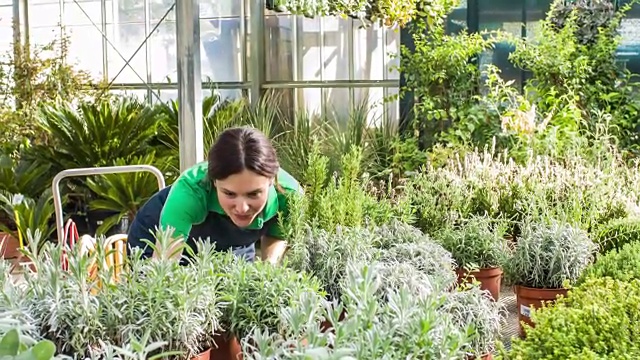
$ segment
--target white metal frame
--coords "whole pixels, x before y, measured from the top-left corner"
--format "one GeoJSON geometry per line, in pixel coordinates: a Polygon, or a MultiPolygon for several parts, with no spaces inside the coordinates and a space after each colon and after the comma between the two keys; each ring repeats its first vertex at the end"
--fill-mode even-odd
{"type": "Polygon", "coordinates": [[[166,185],[163,173],[156,167],[149,165],[127,165],[125,166],[118,166],[70,169],[64,170],[58,173],[54,178],[52,182],[52,188],[55,211],[56,218],[57,234],[58,241],[64,241],[64,223],[62,205],[62,199],[60,189],[60,183],[64,178],[74,177],[98,175],[121,173],[144,172],[149,172],[156,176],[159,189],[163,189],[166,185]]]}

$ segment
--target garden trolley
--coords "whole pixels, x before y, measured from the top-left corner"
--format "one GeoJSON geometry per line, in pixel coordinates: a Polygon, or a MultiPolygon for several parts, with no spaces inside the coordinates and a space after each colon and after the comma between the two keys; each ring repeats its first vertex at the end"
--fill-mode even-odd
{"type": "MultiPolygon", "coordinates": [[[[58,241],[66,242],[68,246],[75,246],[79,245],[89,249],[95,246],[95,239],[89,235],[78,236],[77,228],[70,218],[65,225],[62,207],[62,198],[60,190],[60,184],[63,179],[71,177],[89,176],[121,173],[144,172],[151,172],[157,179],[159,189],[163,189],[166,185],[163,173],[155,167],[150,165],[126,165],[124,166],[117,166],[85,168],[67,169],[60,172],[55,176],[52,182],[52,190],[54,203],[57,233],[57,237],[58,241]]],[[[115,255],[111,265],[118,265],[122,263],[125,252],[126,240],[126,234],[117,234],[108,238],[105,245],[111,248],[115,247],[115,255]]]]}

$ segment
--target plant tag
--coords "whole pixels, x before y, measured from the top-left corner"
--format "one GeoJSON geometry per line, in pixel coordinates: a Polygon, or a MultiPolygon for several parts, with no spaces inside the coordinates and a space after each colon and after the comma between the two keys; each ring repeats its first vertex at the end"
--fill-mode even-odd
{"type": "Polygon", "coordinates": [[[530,318],[530,308],[524,305],[520,305],[520,311],[521,315],[525,316],[526,317],[530,318]]]}

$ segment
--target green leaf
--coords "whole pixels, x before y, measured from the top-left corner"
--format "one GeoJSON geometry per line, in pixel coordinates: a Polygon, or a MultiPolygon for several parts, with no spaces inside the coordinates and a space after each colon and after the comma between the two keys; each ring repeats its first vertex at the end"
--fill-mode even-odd
{"type": "Polygon", "coordinates": [[[14,356],[18,354],[20,343],[20,336],[18,330],[13,329],[6,333],[0,342],[0,356],[14,356]]]}
{"type": "Polygon", "coordinates": [[[46,340],[42,340],[35,345],[30,351],[33,354],[32,359],[37,360],[48,360],[52,359],[55,355],[56,348],[53,342],[46,340]]]}

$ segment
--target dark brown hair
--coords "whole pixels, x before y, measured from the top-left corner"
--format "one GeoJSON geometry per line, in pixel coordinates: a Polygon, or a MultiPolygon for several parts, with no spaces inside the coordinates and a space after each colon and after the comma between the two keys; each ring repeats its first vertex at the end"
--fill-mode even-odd
{"type": "Polygon", "coordinates": [[[255,128],[247,127],[234,127],[226,130],[221,133],[209,151],[208,158],[208,177],[210,181],[224,179],[232,175],[237,174],[246,169],[265,177],[276,178],[280,167],[275,150],[270,141],[264,134],[255,128]]]}

